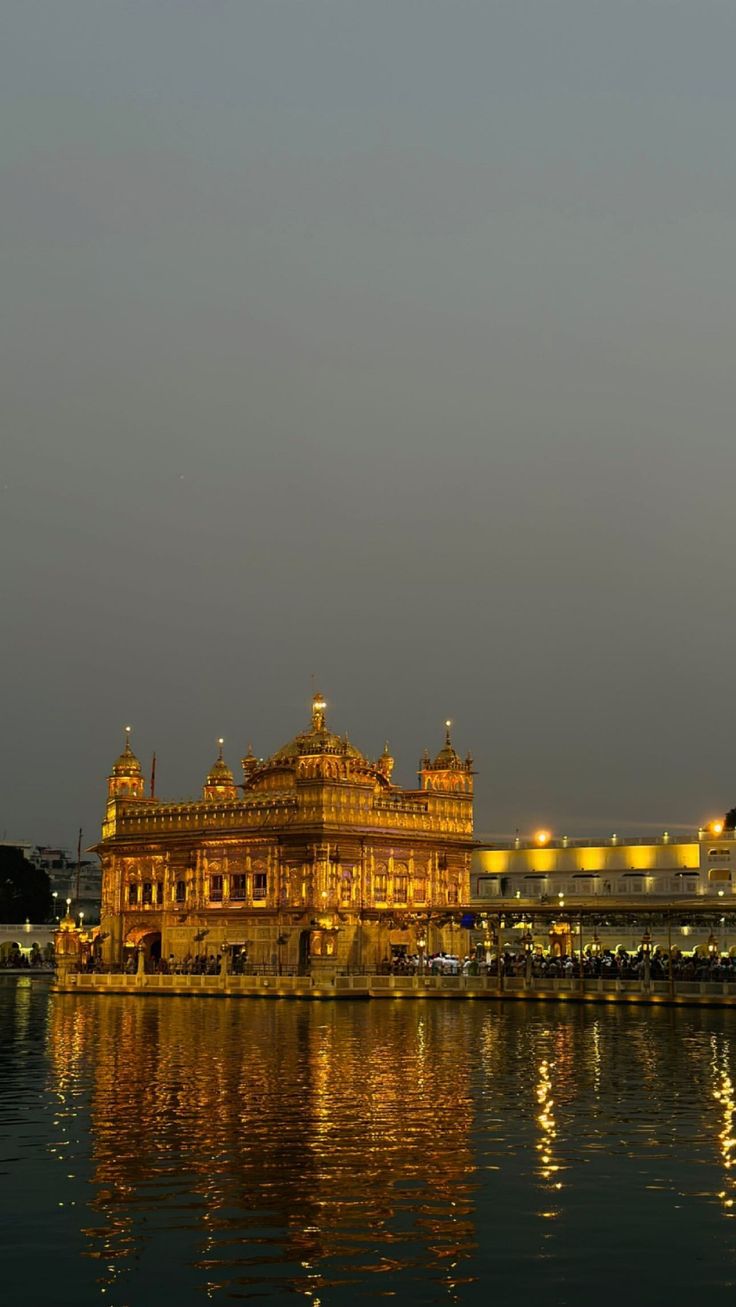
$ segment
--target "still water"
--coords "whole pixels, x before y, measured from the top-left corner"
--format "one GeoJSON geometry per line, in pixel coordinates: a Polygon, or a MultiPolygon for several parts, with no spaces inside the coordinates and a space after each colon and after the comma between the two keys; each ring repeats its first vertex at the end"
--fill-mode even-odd
{"type": "Polygon", "coordinates": [[[0,979],[0,1225],[2,1298],[8,1302],[141,1307],[260,1300],[328,1307],[392,1298],[408,1303],[479,1304],[499,1295],[557,1304],[683,1301],[714,1291],[727,1298],[736,1283],[736,1125],[736,1012],[427,1001],[326,1002],[50,995],[46,984],[0,979]]]}

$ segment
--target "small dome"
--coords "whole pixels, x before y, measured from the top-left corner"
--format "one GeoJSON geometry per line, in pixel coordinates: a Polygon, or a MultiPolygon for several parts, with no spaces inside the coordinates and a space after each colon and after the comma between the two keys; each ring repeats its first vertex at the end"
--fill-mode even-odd
{"type": "Polygon", "coordinates": [[[207,776],[206,784],[209,786],[234,786],[234,781],[233,773],[225,761],[223,755],[223,746],[224,740],[219,740],[219,754],[207,776]]]}
{"type": "Polygon", "coordinates": [[[446,729],[445,742],[443,747],[436,756],[431,765],[431,770],[452,770],[462,768],[463,764],[461,759],[452,745],[450,732],[451,722],[448,720],[445,724],[446,729]]]}
{"type": "Polygon", "coordinates": [[[129,727],[126,732],[126,740],[124,750],[113,765],[112,774],[118,777],[137,777],[141,776],[141,764],[130,748],[129,727]]]}

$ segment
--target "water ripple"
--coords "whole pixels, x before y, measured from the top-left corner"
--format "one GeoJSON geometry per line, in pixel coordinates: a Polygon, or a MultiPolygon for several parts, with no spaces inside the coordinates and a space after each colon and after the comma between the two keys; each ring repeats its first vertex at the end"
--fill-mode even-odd
{"type": "Polygon", "coordinates": [[[566,1304],[594,1285],[597,1305],[636,1296],[728,1290],[736,1277],[736,1094],[732,1053],[736,1015],[728,1012],[564,1008],[443,1002],[308,1003],[47,995],[45,988],[0,984],[3,1074],[0,1086],[0,1164],[5,1202],[3,1266],[5,1288],[26,1298],[40,1236],[56,1270],[53,1303],[147,1307],[165,1296],[180,1305],[257,1298],[288,1302],[301,1295],[321,1307],[399,1296],[410,1303],[486,1303],[489,1291],[544,1294],[546,1302],[566,1304]]]}

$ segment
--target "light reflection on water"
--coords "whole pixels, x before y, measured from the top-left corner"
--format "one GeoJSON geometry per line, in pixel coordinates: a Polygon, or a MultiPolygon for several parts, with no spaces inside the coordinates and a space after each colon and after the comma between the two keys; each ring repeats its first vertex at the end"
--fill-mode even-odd
{"type": "Polygon", "coordinates": [[[571,1303],[593,1286],[597,1303],[669,1292],[729,1290],[736,1271],[734,1091],[731,1061],[736,1013],[431,1001],[324,1002],[73,996],[50,996],[37,986],[1,982],[3,1075],[0,1091],[0,1167],[7,1210],[4,1284],[27,1297],[29,1271],[40,1246],[51,1253],[57,1276],[53,1304],[97,1302],[136,1307],[167,1298],[178,1304],[304,1297],[323,1307],[395,1296],[412,1303],[481,1303],[491,1291],[536,1293],[553,1303],[571,1303]]]}

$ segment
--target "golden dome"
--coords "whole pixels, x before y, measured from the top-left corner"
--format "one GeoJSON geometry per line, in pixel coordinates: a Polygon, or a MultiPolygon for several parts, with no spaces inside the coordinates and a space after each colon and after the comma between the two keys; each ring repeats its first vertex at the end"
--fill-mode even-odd
{"type": "Polygon", "coordinates": [[[224,740],[219,739],[219,753],[207,776],[206,783],[209,786],[234,786],[234,781],[233,773],[225,761],[223,755],[223,748],[224,740]]]}
{"type": "Polygon", "coordinates": [[[431,765],[431,770],[453,770],[463,768],[464,764],[452,745],[450,731],[451,723],[448,719],[445,724],[446,731],[445,736],[445,743],[443,747],[436,756],[431,765]]]}
{"type": "Polygon", "coordinates": [[[297,735],[270,757],[264,767],[291,766],[301,757],[331,755],[366,762],[364,755],[350,743],[347,736],[341,737],[327,729],[325,717],[326,704],[322,696],[318,694],[313,698],[311,727],[297,735]]]}
{"type": "Polygon", "coordinates": [[[139,761],[132,751],[130,745],[130,728],[126,728],[126,737],[124,750],[113,765],[112,774],[119,777],[137,777],[141,775],[141,765],[139,761]]]}

